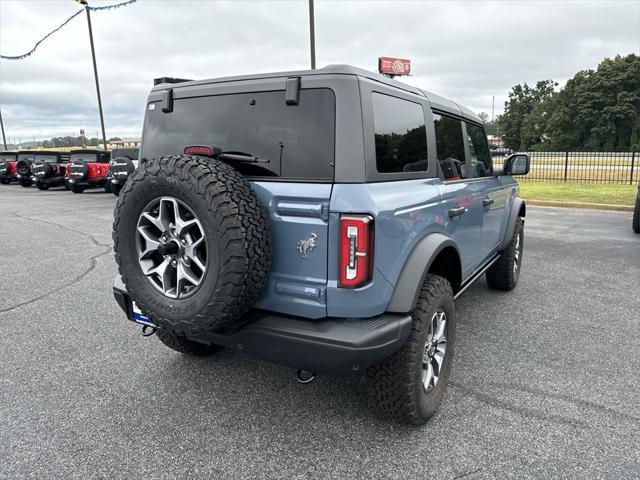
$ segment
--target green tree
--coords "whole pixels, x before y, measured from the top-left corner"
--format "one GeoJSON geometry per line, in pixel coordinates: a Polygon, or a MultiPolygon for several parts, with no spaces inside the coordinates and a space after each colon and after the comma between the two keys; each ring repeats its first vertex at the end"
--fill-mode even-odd
{"type": "Polygon", "coordinates": [[[640,148],[640,56],[631,54],[624,57],[618,56],[612,59],[607,58],[602,61],[596,70],[586,70],[578,72],[557,95],[554,101],[555,107],[547,123],[545,131],[550,148],[558,148],[602,150],[626,150],[640,148]]]}
{"type": "Polygon", "coordinates": [[[523,141],[522,132],[525,117],[531,113],[535,105],[552,96],[554,92],[554,87],[558,84],[551,80],[543,80],[537,82],[535,86],[531,88],[527,83],[515,85],[508,94],[509,98],[505,105],[504,113],[499,118],[498,128],[507,146],[518,149],[525,147],[525,142],[523,141]]]}

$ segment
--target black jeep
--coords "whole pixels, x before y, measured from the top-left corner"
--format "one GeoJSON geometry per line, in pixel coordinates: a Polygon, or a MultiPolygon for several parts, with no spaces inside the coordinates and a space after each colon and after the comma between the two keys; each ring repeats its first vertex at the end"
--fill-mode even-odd
{"type": "Polygon", "coordinates": [[[111,191],[114,195],[118,196],[123,186],[130,174],[137,168],[138,162],[139,149],[135,148],[116,148],[111,151],[111,157],[112,159],[109,164],[109,171],[107,177],[110,184],[111,191]]]}
{"type": "Polygon", "coordinates": [[[51,187],[66,186],[66,172],[70,157],[69,153],[52,151],[50,152],[41,151],[36,153],[31,169],[32,171],[32,179],[35,183],[38,189],[43,190],[47,190],[51,187]]]}
{"type": "Polygon", "coordinates": [[[25,187],[29,187],[33,184],[31,167],[34,160],[36,152],[34,151],[18,151],[18,159],[16,163],[16,177],[21,186],[25,187]]]}

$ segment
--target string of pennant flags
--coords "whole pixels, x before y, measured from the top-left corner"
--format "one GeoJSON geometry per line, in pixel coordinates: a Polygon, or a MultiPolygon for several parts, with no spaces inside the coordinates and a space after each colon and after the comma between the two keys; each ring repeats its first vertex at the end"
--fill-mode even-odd
{"type": "MultiPolygon", "coordinates": [[[[84,11],[84,8],[77,11],[56,28],[48,33],[35,43],[34,47],[29,51],[21,55],[9,56],[0,54],[0,59],[5,60],[22,60],[31,56],[44,41],[52,35],[61,29],[82,12],[84,11]]],[[[134,3],[138,0],[129,0],[116,4],[101,6],[87,6],[87,8],[92,11],[99,11],[117,9],[134,3]]]]}

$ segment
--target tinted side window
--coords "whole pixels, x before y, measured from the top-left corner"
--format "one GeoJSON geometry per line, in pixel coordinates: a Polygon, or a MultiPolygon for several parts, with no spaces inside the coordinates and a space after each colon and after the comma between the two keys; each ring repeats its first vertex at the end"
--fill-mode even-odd
{"type": "Polygon", "coordinates": [[[468,178],[492,176],[492,164],[490,152],[485,134],[481,127],[467,123],[467,139],[470,153],[469,166],[467,170],[468,178]]]}
{"type": "Polygon", "coordinates": [[[466,178],[464,174],[463,168],[465,161],[464,145],[462,131],[462,125],[460,120],[444,115],[433,113],[436,141],[437,157],[443,172],[445,180],[456,180],[466,178]]]}
{"type": "Polygon", "coordinates": [[[156,158],[164,155],[181,154],[187,145],[203,145],[216,146],[227,152],[244,152],[270,161],[258,164],[230,162],[241,174],[252,177],[285,177],[295,179],[333,180],[333,167],[335,144],[335,97],[331,89],[303,89],[300,93],[299,105],[285,105],[285,91],[277,91],[219,95],[204,97],[175,99],[172,113],[163,113],[156,103],[149,103],[145,122],[141,158],[156,158]]]}
{"type": "Polygon", "coordinates": [[[372,96],[376,157],[377,170],[381,173],[402,172],[419,172],[428,170],[428,164],[425,121],[423,108],[420,104],[374,92],[372,96]]]}

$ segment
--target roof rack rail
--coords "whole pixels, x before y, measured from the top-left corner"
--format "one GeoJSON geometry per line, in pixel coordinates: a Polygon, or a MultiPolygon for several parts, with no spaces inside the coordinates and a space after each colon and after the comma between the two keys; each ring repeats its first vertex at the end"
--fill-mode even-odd
{"type": "Polygon", "coordinates": [[[169,83],[172,84],[186,82],[193,81],[189,79],[185,79],[170,77],[161,77],[159,78],[154,79],[154,86],[165,83],[169,83]]]}

